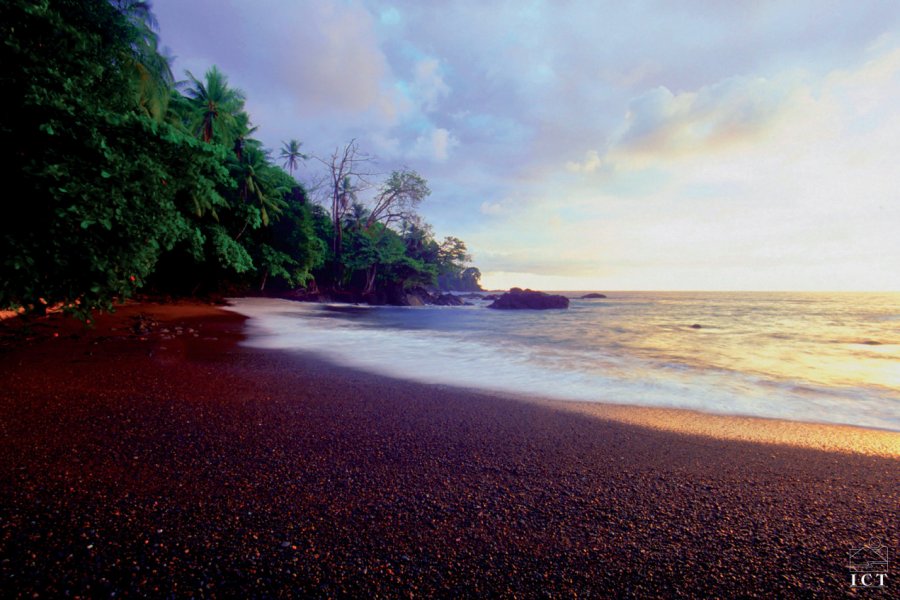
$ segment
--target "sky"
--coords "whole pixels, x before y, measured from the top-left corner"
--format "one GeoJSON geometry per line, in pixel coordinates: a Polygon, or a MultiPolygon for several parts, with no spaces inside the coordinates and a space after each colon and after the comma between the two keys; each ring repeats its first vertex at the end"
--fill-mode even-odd
{"type": "MultiPolygon", "coordinates": [[[[487,288],[527,287],[550,290],[765,290],[900,291],[900,4],[894,0],[616,1],[591,0],[422,2],[417,0],[154,0],[161,41],[172,53],[177,77],[189,70],[198,76],[215,64],[243,91],[259,139],[276,151],[284,140],[298,138],[306,151],[325,158],[354,138],[385,173],[402,166],[414,169],[427,179],[433,194],[419,208],[439,239],[450,234],[465,240],[487,288]]],[[[301,181],[315,182],[323,166],[311,159],[296,174],[301,181]]]]}

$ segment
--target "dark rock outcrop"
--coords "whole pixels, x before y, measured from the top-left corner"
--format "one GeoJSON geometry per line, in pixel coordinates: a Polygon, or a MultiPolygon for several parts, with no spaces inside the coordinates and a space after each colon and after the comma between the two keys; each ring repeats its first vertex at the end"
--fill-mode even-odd
{"type": "Polygon", "coordinates": [[[528,289],[512,288],[509,292],[505,293],[492,303],[488,308],[499,309],[531,309],[535,310],[556,309],[564,309],[568,308],[569,302],[568,298],[560,295],[552,295],[541,292],[528,289]]]}
{"type": "Polygon", "coordinates": [[[603,294],[599,293],[590,293],[580,297],[580,299],[603,299],[607,298],[607,296],[603,294]]]}
{"type": "Polygon", "coordinates": [[[432,299],[432,304],[440,306],[461,306],[466,304],[463,299],[458,296],[451,294],[442,294],[437,296],[432,299]]]}

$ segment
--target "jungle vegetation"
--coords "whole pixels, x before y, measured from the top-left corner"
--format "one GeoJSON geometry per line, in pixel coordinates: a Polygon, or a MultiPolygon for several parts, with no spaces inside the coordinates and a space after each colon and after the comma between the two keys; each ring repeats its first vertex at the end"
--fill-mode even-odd
{"type": "Polygon", "coordinates": [[[287,139],[276,153],[257,140],[243,91],[229,85],[228,77],[214,65],[201,75],[187,73],[179,81],[159,45],[157,26],[148,2],[131,0],[7,0],[0,4],[0,80],[7,100],[0,121],[0,152],[9,177],[0,226],[0,307],[39,313],[56,304],[82,317],[144,290],[185,296],[225,291],[312,289],[355,300],[396,298],[398,293],[415,286],[476,290],[480,275],[461,240],[450,237],[438,242],[416,210],[430,193],[426,179],[406,168],[379,175],[355,140],[339,145],[332,156],[317,159],[325,173],[323,185],[312,193],[294,178],[299,166],[310,159],[297,139],[287,139]]]}

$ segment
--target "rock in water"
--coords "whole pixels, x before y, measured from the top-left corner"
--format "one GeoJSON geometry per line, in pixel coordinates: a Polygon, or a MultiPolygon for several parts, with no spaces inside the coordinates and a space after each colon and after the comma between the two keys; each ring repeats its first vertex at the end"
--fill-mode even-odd
{"type": "Polygon", "coordinates": [[[590,293],[580,297],[580,299],[603,299],[607,298],[607,296],[603,294],[599,293],[590,293]]]}
{"type": "Polygon", "coordinates": [[[568,298],[560,295],[551,295],[543,292],[535,291],[529,289],[523,290],[519,288],[512,288],[509,292],[505,293],[492,303],[488,308],[499,309],[533,309],[537,310],[550,309],[564,309],[568,308],[569,302],[568,298]]]}
{"type": "Polygon", "coordinates": [[[441,294],[434,298],[432,304],[440,306],[461,306],[467,304],[461,298],[455,295],[451,294],[441,294]]]}
{"type": "Polygon", "coordinates": [[[407,294],[406,299],[408,306],[424,306],[425,304],[421,297],[415,294],[407,294]]]}

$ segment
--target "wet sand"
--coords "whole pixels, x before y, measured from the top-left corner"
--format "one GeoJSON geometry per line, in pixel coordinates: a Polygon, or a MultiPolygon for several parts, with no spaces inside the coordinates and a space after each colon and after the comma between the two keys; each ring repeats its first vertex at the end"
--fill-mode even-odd
{"type": "MultiPolygon", "coordinates": [[[[384,378],[331,365],[307,355],[242,348],[242,317],[211,306],[184,304],[175,306],[131,305],[97,320],[96,329],[86,332],[55,317],[33,328],[33,337],[6,334],[0,340],[0,587],[15,596],[212,596],[431,597],[435,596],[834,597],[851,594],[848,552],[875,537],[899,552],[900,434],[663,410],[523,400],[384,378]]],[[[889,571],[887,595],[898,587],[889,571]]]]}

